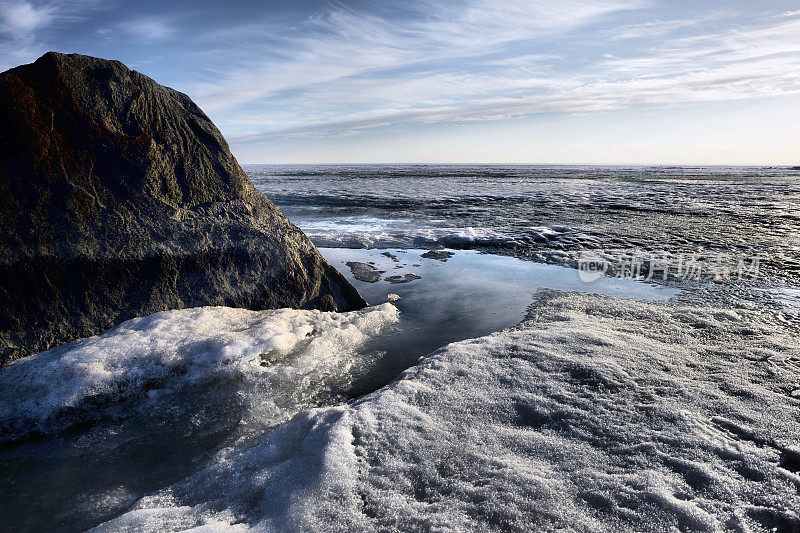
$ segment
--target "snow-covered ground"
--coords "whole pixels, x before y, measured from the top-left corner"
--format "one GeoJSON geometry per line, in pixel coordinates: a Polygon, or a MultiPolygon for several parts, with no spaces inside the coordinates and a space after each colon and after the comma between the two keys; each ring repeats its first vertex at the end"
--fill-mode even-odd
{"type": "Polygon", "coordinates": [[[632,301],[618,298],[542,290],[527,320],[519,326],[478,339],[452,344],[427,357],[392,384],[352,404],[303,411],[262,439],[220,450],[197,473],[141,501],[122,516],[99,527],[98,531],[230,530],[301,531],[625,530],[788,531],[800,529],[800,356],[797,333],[780,313],[745,305],[727,310],[632,301]]]}

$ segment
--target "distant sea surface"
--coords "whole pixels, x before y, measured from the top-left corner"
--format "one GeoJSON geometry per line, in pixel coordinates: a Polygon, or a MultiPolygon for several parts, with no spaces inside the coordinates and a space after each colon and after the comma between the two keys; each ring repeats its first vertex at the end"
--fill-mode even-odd
{"type": "Polygon", "coordinates": [[[760,256],[760,277],[779,283],[797,283],[800,276],[800,172],[787,167],[602,167],[574,166],[422,165],[294,166],[282,165],[245,165],[245,170],[256,186],[270,198],[319,246],[354,248],[393,247],[475,249],[574,267],[581,250],[598,250],[608,254],[663,251],[675,255],[714,252],[739,257],[760,256]]]}

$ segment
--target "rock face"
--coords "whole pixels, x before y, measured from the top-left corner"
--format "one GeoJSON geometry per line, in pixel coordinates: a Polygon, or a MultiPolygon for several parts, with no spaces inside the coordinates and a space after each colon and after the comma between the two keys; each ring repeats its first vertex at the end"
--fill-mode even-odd
{"type": "Polygon", "coordinates": [[[285,307],[349,310],[367,305],[346,279],[323,259],[309,240],[262,194],[257,191],[237,163],[220,132],[188,96],[161,85],[116,61],[50,52],[33,63],[0,73],[0,366],[14,358],[97,333],[127,319],[169,309],[207,305],[221,305],[259,309],[285,307]]]}

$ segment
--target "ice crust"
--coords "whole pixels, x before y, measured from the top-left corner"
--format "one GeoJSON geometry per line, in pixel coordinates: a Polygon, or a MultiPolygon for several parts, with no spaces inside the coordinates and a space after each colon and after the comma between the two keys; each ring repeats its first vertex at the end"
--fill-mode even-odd
{"type": "Polygon", "coordinates": [[[800,478],[796,458],[800,456],[800,400],[791,395],[800,385],[800,357],[797,334],[776,315],[748,307],[730,310],[636,302],[616,298],[541,290],[527,320],[520,326],[481,338],[452,344],[427,357],[392,384],[352,404],[304,411],[251,445],[226,447],[195,475],[141,501],[128,513],[99,527],[97,531],[229,530],[286,531],[484,531],[576,530],[719,531],[797,530],[800,526],[800,478]]]}
{"type": "Polygon", "coordinates": [[[33,432],[47,434],[108,414],[108,410],[133,401],[138,409],[158,409],[170,403],[167,396],[182,388],[215,382],[235,385],[230,394],[244,394],[253,403],[248,410],[271,423],[294,414],[324,381],[346,373],[354,363],[353,350],[398,320],[398,310],[389,303],[355,312],[339,313],[285,309],[258,311],[221,307],[204,307],[163,312],[126,322],[100,335],[79,341],[16,361],[0,373],[0,442],[21,438],[33,432]]]}

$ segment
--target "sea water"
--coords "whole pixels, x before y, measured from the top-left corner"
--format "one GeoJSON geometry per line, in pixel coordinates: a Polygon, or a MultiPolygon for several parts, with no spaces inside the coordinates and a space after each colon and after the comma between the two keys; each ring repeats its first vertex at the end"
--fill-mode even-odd
{"type": "Polygon", "coordinates": [[[450,257],[444,260],[423,257],[427,251],[416,249],[362,249],[320,248],[322,255],[346,275],[369,303],[384,303],[390,293],[400,297],[394,304],[400,311],[398,323],[389,331],[370,341],[365,348],[378,354],[373,368],[359,376],[348,393],[349,397],[358,397],[388,383],[423,356],[449,343],[482,336],[510,327],[522,321],[536,291],[545,288],[596,293],[641,300],[666,300],[678,292],[674,289],[629,280],[604,278],[589,284],[582,282],[575,269],[520,260],[512,257],[481,253],[473,250],[449,251],[450,257]],[[381,281],[369,283],[355,278],[346,263],[354,261],[374,265],[378,272],[383,272],[381,281]],[[385,278],[412,274],[420,277],[407,282],[393,283],[385,278]]]}

